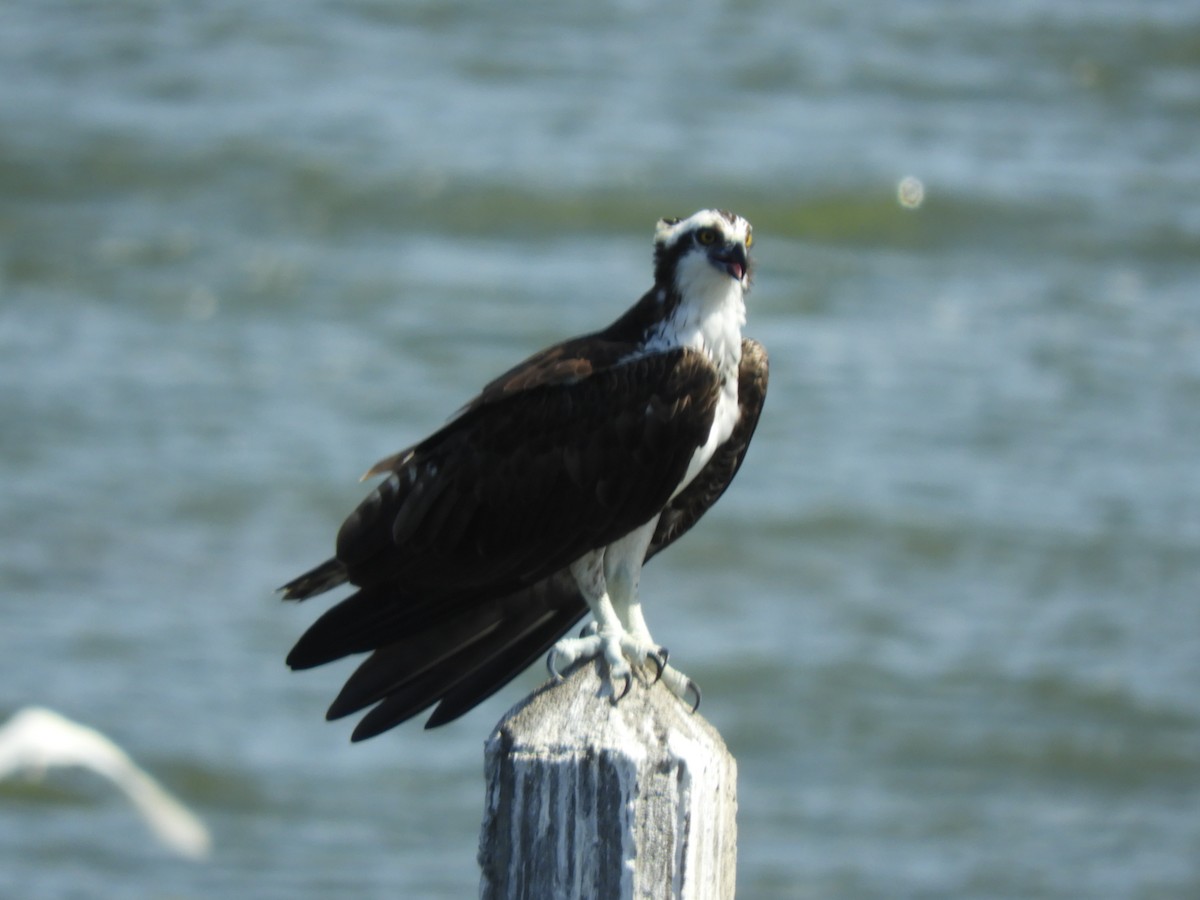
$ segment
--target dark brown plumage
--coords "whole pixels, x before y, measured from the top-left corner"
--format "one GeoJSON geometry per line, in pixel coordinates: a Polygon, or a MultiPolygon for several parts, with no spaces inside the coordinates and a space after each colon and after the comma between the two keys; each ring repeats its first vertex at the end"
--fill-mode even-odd
{"type": "MultiPolygon", "coordinates": [[[[334,557],[284,586],[284,598],[301,600],[350,582],[357,590],[319,617],[287,656],[290,667],[301,670],[357,653],[372,654],[353,673],[327,713],[333,719],[374,706],[354,730],[354,740],[375,735],[438,703],[426,727],[441,725],[474,707],[543,655],[589,611],[569,566],[590,551],[608,545],[660,515],[645,558],[649,559],[690,529],[721,495],[740,466],[759,417],[767,386],[767,358],[761,344],[743,339],[737,378],[738,418],[730,436],[685,488],[672,498],[697,448],[707,440],[722,389],[717,367],[706,353],[683,347],[651,346],[665,308],[680,302],[669,284],[659,284],[607,329],[544,349],[489,383],[455,418],[428,438],[376,464],[368,474],[385,476],[340,528],[334,557]]],[[[657,256],[659,269],[680,255],[673,247],[657,256]]]]}
{"type": "MultiPolygon", "coordinates": [[[[287,661],[294,670],[308,668],[356,653],[375,651],[351,677],[327,714],[330,719],[349,715],[384,699],[354,730],[355,741],[373,736],[438,703],[426,726],[435,727],[455,719],[496,692],[542,656],[587,613],[588,608],[564,563],[514,589],[409,594],[390,581],[365,581],[364,571],[337,557],[284,587],[286,599],[301,599],[350,581],[361,588],[320,617],[294,647],[287,661]]],[[[732,437],[686,489],[665,506],[646,557],[651,558],[687,532],[721,496],[742,464],[765,399],[768,375],[767,356],[761,344],[745,338],[738,383],[743,412],[732,437]]],[[[356,511],[346,523],[356,535],[364,526],[356,511]]]]}

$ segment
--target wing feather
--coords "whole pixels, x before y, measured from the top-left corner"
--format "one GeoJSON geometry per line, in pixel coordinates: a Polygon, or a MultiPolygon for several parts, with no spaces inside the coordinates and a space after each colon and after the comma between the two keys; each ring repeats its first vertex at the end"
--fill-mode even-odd
{"type": "Polygon", "coordinates": [[[681,477],[696,447],[705,439],[713,417],[718,388],[716,372],[704,357],[688,349],[644,356],[594,373],[578,381],[543,381],[478,404],[430,438],[415,447],[345,522],[338,536],[337,551],[355,585],[395,580],[414,593],[511,590],[551,574],[591,549],[611,542],[657,513],[681,477]]]}
{"type": "MultiPolygon", "coordinates": [[[[566,566],[592,545],[600,546],[655,514],[681,476],[693,449],[707,434],[715,400],[715,379],[706,366],[683,351],[673,360],[650,357],[632,362],[642,368],[591,370],[572,364],[569,351],[552,348],[492,383],[443,431],[379,464],[386,478],[345,522],[338,538],[338,556],[285,586],[285,596],[303,598],[350,579],[361,588],[320,617],[292,650],[288,664],[300,669],[359,652],[374,651],[352,676],[329,711],[332,718],[375,705],[354,731],[355,741],[377,734],[438,703],[426,727],[442,725],[474,707],[517,676],[585,615],[587,608],[566,566]],[[613,398],[626,400],[614,410],[613,398]]],[[[731,435],[689,485],[663,508],[647,560],[690,530],[724,492],[743,461],[765,399],[768,376],[767,354],[759,343],[745,339],[739,373],[739,419],[731,435]]]]}

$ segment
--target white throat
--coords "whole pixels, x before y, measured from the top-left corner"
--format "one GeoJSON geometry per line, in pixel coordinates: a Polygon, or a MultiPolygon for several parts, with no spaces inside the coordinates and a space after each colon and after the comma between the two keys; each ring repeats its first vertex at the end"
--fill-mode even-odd
{"type": "Polygon", "coordinates": [[[745,322],[744,284],[717,270],[702,254],[692,254],[683,259],[677,269],[676,288],[681,298],[679,305],[658,329],[651,341],[651,346],[686,346],[702,352],[712,360],[720,373],[722,388],[707,440],[695,451],[683,478],[672,496],[684,489],[712,457],[718,447],[730,437],[739,417],[738,374],[741,358],[741,329],[745,322]]]}
{"type": "Polygon", "coordinates": [[[681,298],[679,305],[660,327],[661,340],[676,346],[687,346],[705,353],[717,366],[724,380],[736,382],[741,355],[741,330],[746,320],[743,284],[711,265],[702,253],[692,253],[681,260],[676,273],[676,288],[681,298]]]}

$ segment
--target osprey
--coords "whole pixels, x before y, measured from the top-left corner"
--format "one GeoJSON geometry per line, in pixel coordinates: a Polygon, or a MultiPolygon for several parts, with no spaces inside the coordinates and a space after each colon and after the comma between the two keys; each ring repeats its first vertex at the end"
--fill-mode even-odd
{"type": "Polygon", "coordinates": [[[334,557],[282,587],[285,599],[301,600],[349,582],[357,590],[323,614],[298,641],[286,660],[292,669],[305,669],[353,654],[369,653],[327,711],[329,720],[371,708],[353,732],[353,741],[373,736],[437,704],[425,727],[452,721],[494,693],[544,653],[553,676],[581,660],[603,657],[614,702],[632,685],[631,664],[652,663],[656,673],[680,698],[699,703],[699,689],[667,662],[667,651],[652,640],[637,595],[642,564],[690,529],[726,489],[740,466],[759,418],[767,387],[767,354],[759,343],[741,336],[750,277],[751,225],[727,211],[703,210],[685,219],[659,220],[654,241],[654,286],[608,328],[543,349],[495,379],[439,431],[373,466],[364,477],[384,477],[339,529],[334,557]],[[589,610],[594,620],[577,638],[563,637],[589,610]]]}

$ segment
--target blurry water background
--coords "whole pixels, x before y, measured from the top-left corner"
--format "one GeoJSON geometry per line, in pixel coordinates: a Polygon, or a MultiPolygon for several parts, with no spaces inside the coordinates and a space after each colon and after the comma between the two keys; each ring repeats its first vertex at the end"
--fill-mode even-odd
{"type": "Polygon", "coordinates": [[[704,688],[704,710],[740,761],[739,897],[1200,897],[1200,6],[1190,0],[1028,2],[764,0],[592,4],[277,0],[195,2],[10,0],[0,5],[0,715],[42,703],[109,733],[207,819],[216,837],[209,862],[182,863],[153,843],[126,804],[84,775],[0,786],[0,897],[474,897],[483,741],[496,719],[542,677],[537,668],[479,710],[434,733],[411,724],[360,746],[321,716],[350,665],[290,674],[282,657],[325,602],[284,607],[272,589],[325,556],[367,465],[430,431],[492,375],[545,343],[608,323],[648,287],[653,221],[708,205],[733,208],[755,223],[758,266],[747,328],[773,355],[769,406],[741,477],[703,525],[648,570],[642,585],[652,629],[704,688]]]}

